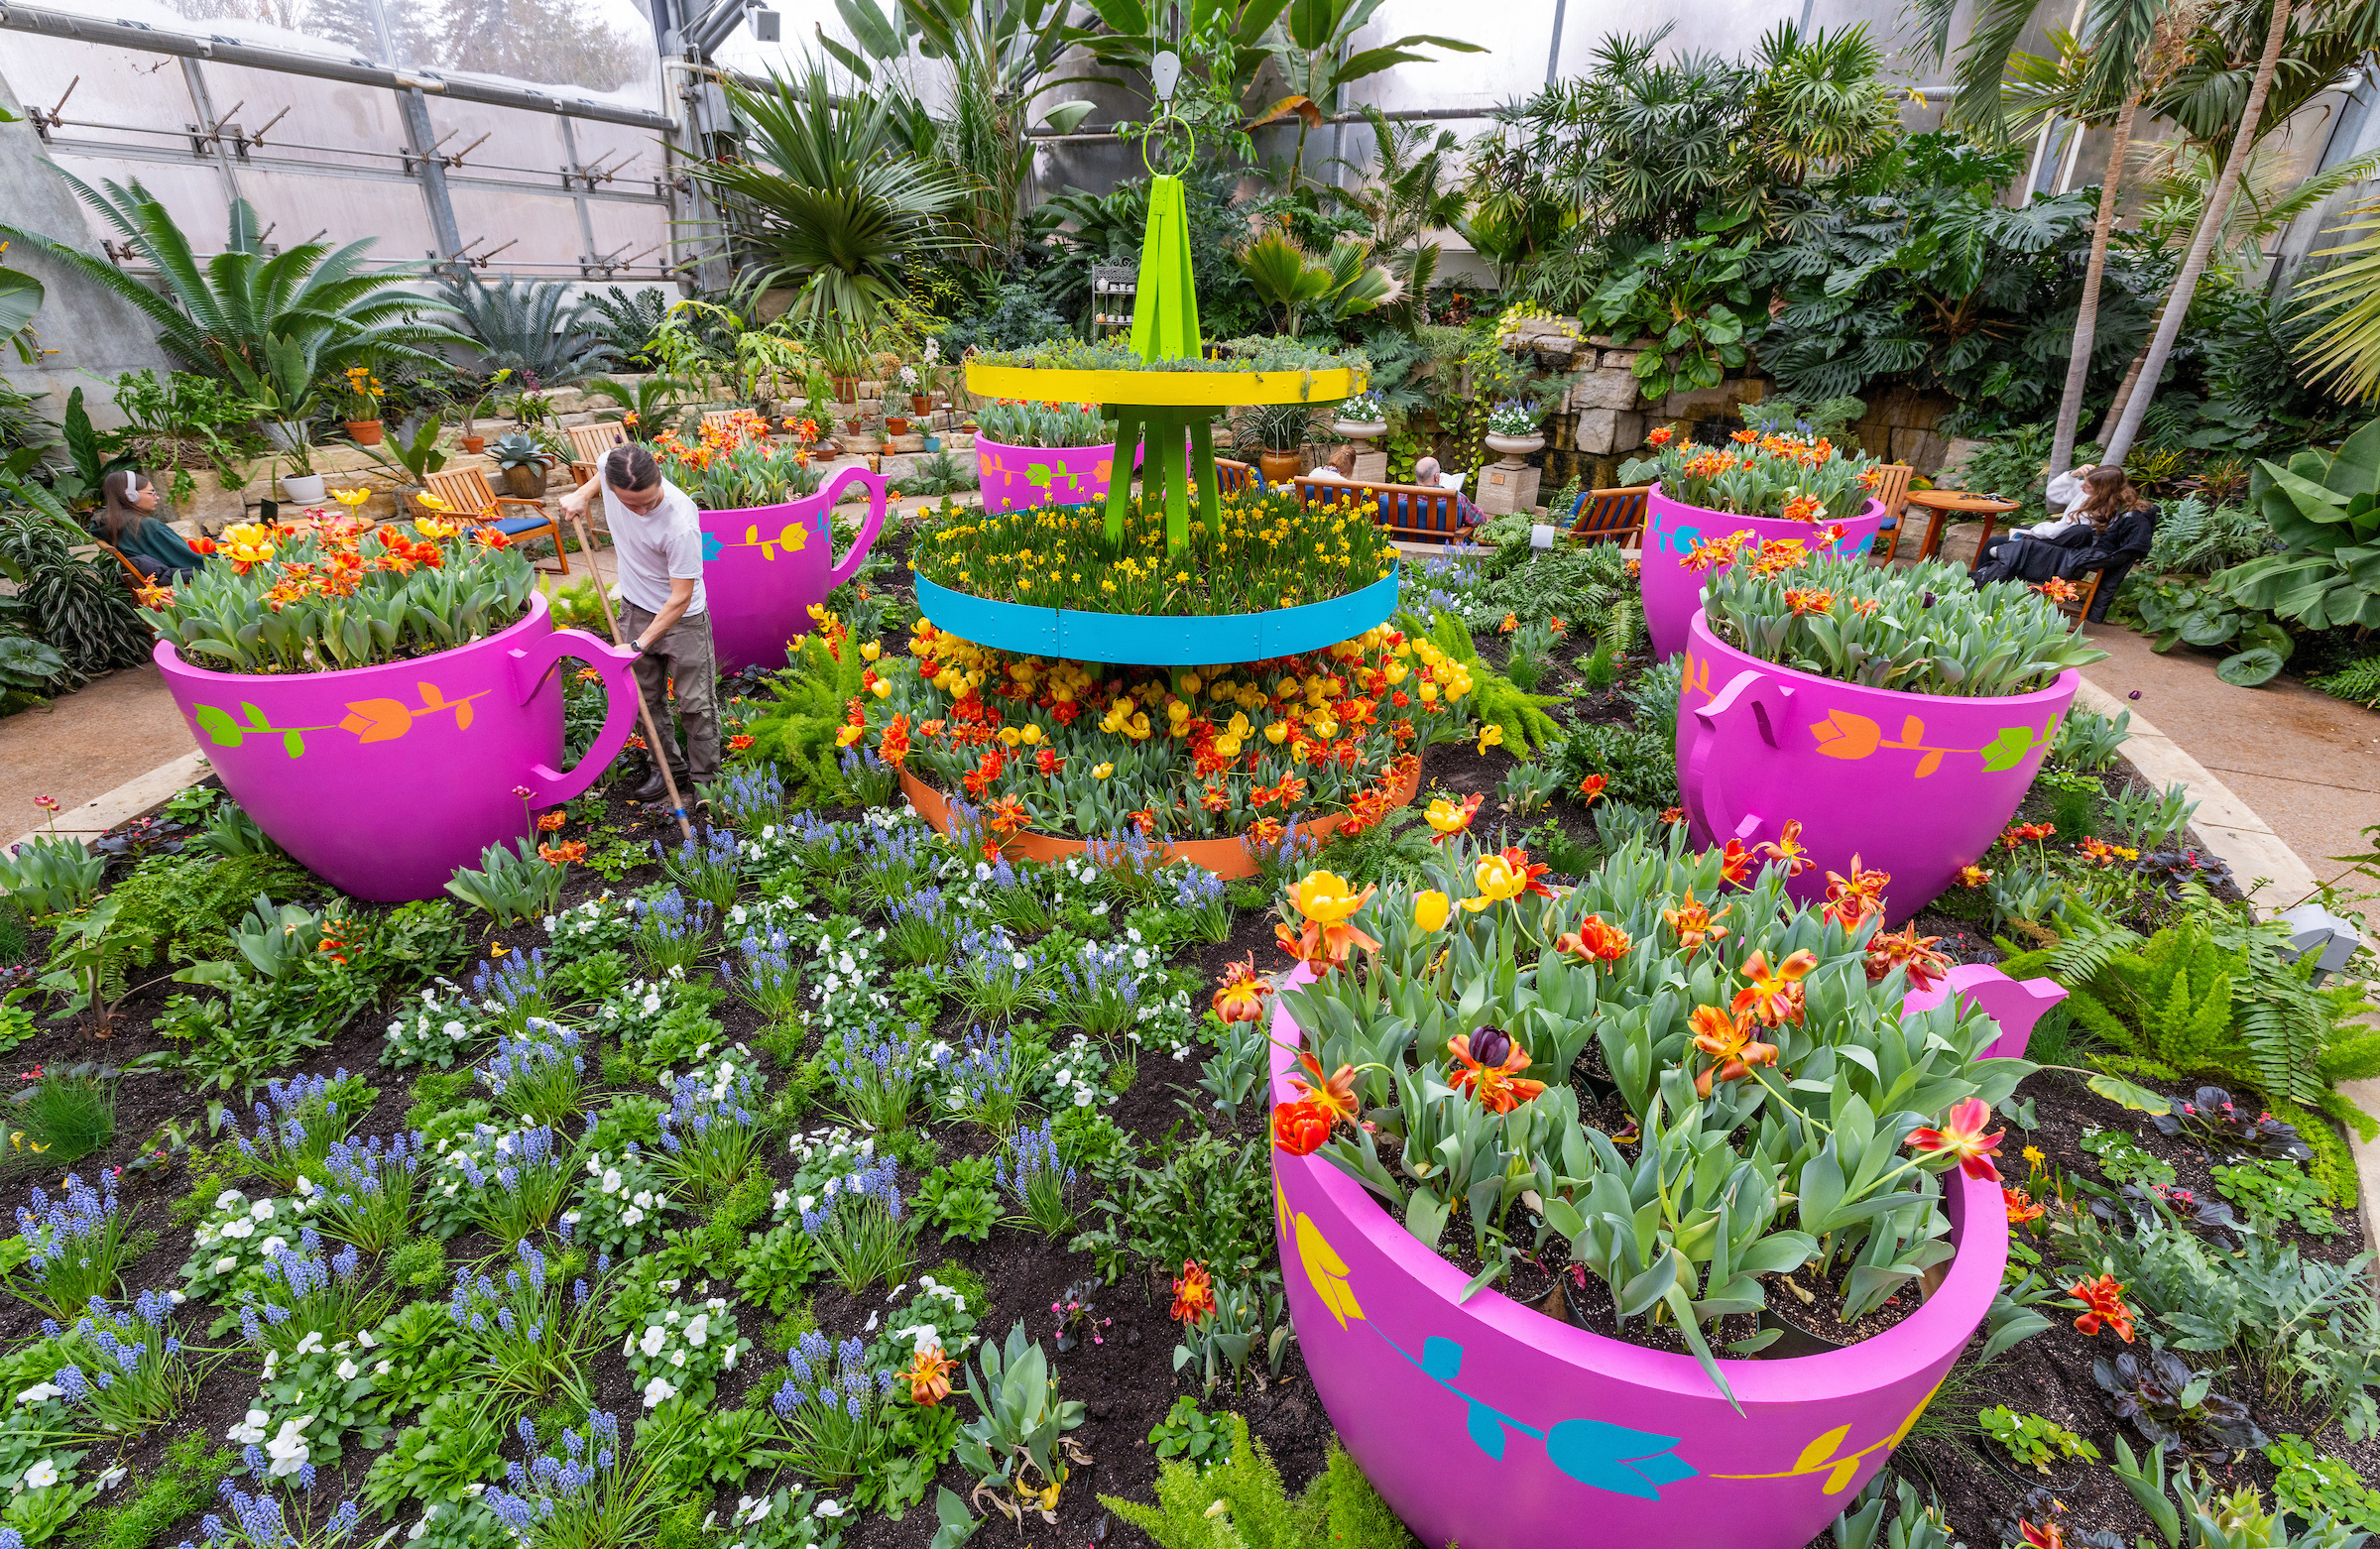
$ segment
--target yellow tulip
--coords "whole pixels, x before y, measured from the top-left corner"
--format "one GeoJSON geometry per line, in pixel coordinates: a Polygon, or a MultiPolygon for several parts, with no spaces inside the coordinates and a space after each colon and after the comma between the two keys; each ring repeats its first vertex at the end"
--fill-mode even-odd
{"type": "Polygon", "coordinates": [[[1043,731],[1038,725],[1028,724],[1018,733],[1018,739],[1025,747],[1037,746],[1043,739],[1043,731]]]}
{"type": "Polygon", "coordinates": [[[1104,762],[1094,767],[1091,773],[1094,778],[1104,780],[1111,776],[1114,771],[1113,763],[1104,762]]]}
{"type": "Polygon", "coordinates": [[[1444,927],[1450,915],[1451,902],[1447,894],[1437,891],[1426,891],[1415,895],[1413,917],[1415,927],[1426,933],[1435,933],[1444,927]]]}
{"type": "Polygon", "coordinates": [[[1276,720],[1266,725],[1264,732],[1266,740],[1276,746],[1284,742],[1288,732],[1287,722],[1276,720]]]}
{"type": "Polygon", "coordinates": [[[1488,748],[1501,746],[1503,742],[1503,733],[1500,724],[1489,721],[1481,728],[1476,752],[1483,755],[1488,748]]]}
{"type": "Polygon", "coordinates": [[[1348,881],[1331,872],[1316,871],[1288,890],[1291,903],[1305,918],[1326,926],[1342,922],[1359,910],[1376,890],[1368,886],[1359,894],[1348,881]]]}
{"type": "Polygon", "coordinates": [[[1526,871],[1513,867],[1499,853],[1482,857],[1475,868],[1475,885],[1481,896],[1461,900],[1466,911],[1478,912],[1518,895],[1527,888],[1526,871]]]}
{"type": "Polygon", "coordinates": [[[879,659],[882,654],[882,647],[880,643],[871,641],[862,646],[861,653],[864,661],[873,662],[879,659]]]}

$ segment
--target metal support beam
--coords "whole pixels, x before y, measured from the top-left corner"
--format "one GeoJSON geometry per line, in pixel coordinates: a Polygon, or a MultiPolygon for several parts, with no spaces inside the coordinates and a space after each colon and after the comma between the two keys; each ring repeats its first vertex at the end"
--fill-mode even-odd
{"type": "Polygon", "coordinates": [[[1566,12],[1566,0],[1556,0],[1551,30],[1551,38],[1545,77],[1545,85],[1552,88],[1557,82],[1566,12]]]}
{"type": "Polygon", "coordinates": [[[443,262],[459,259],[463,248],[445,176],[446,168],[435,149],[435,137],[422,91],[409,87],[397,91],[398,103],[437,246],[434,257],[443,262]]]}
{"type": "Polygon", "coordinates": [[[668,116],[581,97],[568,97],[527,86],[445,76],[433,70],[390,68],[359,58],[344,60],[262,47],[159,29],[144,23],[63,12],[0,0],[0,30],[32,33],[65,40],[201,60],[285,73],[392,89],[411,89],[519,110],[581,117],[658,131],[673,127],[668,116]]]}
{"type": "Polygon", "coordinates": [[[224,148],[213,104],[198,63],[194,58],[183,57],[179,63],[197,122],[195,144],[202,143],[210,146],[230,202],[241,201],[242,193],[229,154],[224,148]]]}
{"type": "Polygon", "coordinates": [[[583,273],[592,274],[595,261],[598,257],[585,190],[589,183],[580,161],[572,126],[566,117],[559,122],[568,170],[565,176],[565,185],[572,190],[577,221],[582,237],[581,269],[583,273]]]}

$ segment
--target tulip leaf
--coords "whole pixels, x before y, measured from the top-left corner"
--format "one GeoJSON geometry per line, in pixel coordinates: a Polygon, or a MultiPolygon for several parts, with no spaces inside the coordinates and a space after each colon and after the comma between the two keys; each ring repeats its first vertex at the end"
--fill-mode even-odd
{"type": "Polygon", "coordinates": [[[2156,1116],[2171,1114],[2171,1104],[2166,1098],[2138,1084],[2110,1074],[2098,1073],[2088,1076],[2085,1084],[2094,1093],[2125,1108],[2156,1116]]]}

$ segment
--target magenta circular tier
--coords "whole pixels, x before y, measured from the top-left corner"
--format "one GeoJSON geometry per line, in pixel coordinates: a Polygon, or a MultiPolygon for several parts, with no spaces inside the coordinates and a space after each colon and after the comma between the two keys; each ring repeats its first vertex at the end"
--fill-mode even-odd
{"type": "Polygon", "coordinates": [[[1884,522],[1882,503],[1870,500],[1858,516],[1817,525],[1780,518],[1741,517],[1672,501],[1656,483],[1647,494],[1647,519],[1640,561],[1642,595],[1648,634],[1657,658],[1666,660],[1685,648],[1688,620],[1699,607],[1703,586],[1729,567],[1721,563],[1699,572],[1686,566],[1687,557],[1697,545],[1723,539],[1741,532],[1763,541],[1798,539],[1809,542],[1829,527],[1842,527],[1844,536],[1826,552],[1848,555],[1866,552],[1884,522]]]}
{"type": "Polygon", "coordinates": [[[2082,675],[2069,668],[2047,689],[2008,697],[1956,697],[1910,693],[1829,679],[1759,659],[1717,638],[1700,608],[1691,615],[1676,728],[1678,781],[1697,845],[1775,842],[1788,821],[1800,822],[1800,844],[1816,864],[1789,882],[1790,894],[1806,903],[1824,898],[1829,870],[1849,877],[1853,864],[1888,873],[1886,924],[1898,926],[1950,887],[1964,867],[1983,862],[2021,803],[2078,690],[2082,675]]]}
{"type": "Polygon", "coordinates": [[[882,528],[887,512],[886,482],[875,472],[855,466],[842,469],[818,492],[798,500],[765,507],[700,512],[697,520],[702,538],[704,595],[719,670],[730,673],[747,666],[781,667],[787,664],[789,645],[813,626],[807,610],[856,573],[882,528]],[[842,492],[854,482],[867,487],[871,506],[855,539],[839,564],[832,555],[832,513],[842,492]]]}
{"type": "MultiPolygon", "coordinates": [[[[1804,1549],[1914,1427],[1938,1385],[1987,1315],[2008,1257],[2007,1218],[1997,1184],[1949,1173],[1945,1201],[1956,1251],[1940,1284],[1917,1310],[1880,1335],[1835,1352],[1789,1359],[1720,1362],[1741,1408],[1727,1402],[1695,1360],[1596,1335],[1487,1289],[1463,1300],[1467,1275],[1416,1241],[1364,1186],[1319,1155],[1295,1156],[1273,1147],[1275,1223],[1290,1311],[1304,1361],[1342,1444],[1422,1544],[1485,1549],[1804,1549]]],[[[1298,1030],[1287,1007],[1275,1003],[1271,1059],[1272,1099],[1289,1102],[1298,1030]]],[[[2021,1048],[2031,1017],[1993,1049],[2021,1048]]],[[[2011,996],[2010,1005],[2037,1016],[2041,1001],[2011,996]]]]}
{"type": "Polygon", "coordinates": [[[160,641],[152,655],[197,743],[233,799],[293,858],[345,894],[376,903],[438,897],[455,869],[478,866],[485,847],[532,836],[532,808],[556,805],[585,791],[624,746],[638,711],[631,670],[636,656],[583,632],[554,630],[543,594],[532,592],[525,618],[492,636],[451,650],[398,662],[329,672],[260,675],[210,671],[184,664],[172,643],[160,641]],[[606,720],[586,756],[563,772],[563,689],[557,667],[566,657],[584,661],[602,676],[607,696],[606,720]]]}
{"type": "Polygon", "coordinates": [[[1050,505],[1076,505],[1105,500],[1109,492],[1115,443],[1072,447],[1023,447],[993,441],[979,435],[976,442],[982,500],[986,512],[1001,513],[1050,505]]]}

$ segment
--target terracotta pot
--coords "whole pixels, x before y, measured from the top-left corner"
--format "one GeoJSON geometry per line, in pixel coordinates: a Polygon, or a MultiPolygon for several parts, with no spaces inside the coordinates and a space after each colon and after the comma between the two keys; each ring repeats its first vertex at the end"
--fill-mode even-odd
{"type": "Polygon", "coordinates": [[[1802,821],[1802,842],[1817,864],[1787,884],[1791,894],[1805,903],[1823,900],[1828,871],[1848,875],[1852,861],[1890,874],[1884,923],[1897,927],[1952,885],[1962,868],[1984,860],[2027,792],[2080,686],[2080,672],[2069,668],[2044,690],[2002,697],[1938,696],[1881,688],[1822,677],[1756,658],[1716,637],[1699,607],[1692,616],[1677,717],[1677,772],[1696,845],[1776,840],[1787,820],[1802,821]]]}
{"type": "Polygon", "coordinates": [[[344,420],[344,426],[353,441],[360,445],[370,445],[381,444],[383,440],[383,421],[377,418],[366,420],[344,420]]]}
{"type": "Polygon", "coordinates": [[[905,434],[908,428],[908,421],[905,417],[895,416],[887,417],[886,426],[888,436],[895,436],[905,434]]]}
{"type": "Polygon", "coordinates": [[[557,805],[584,791],[618,755],[638,714],[632,655],[583,632],[555,630],[543,594],[532,593],[525,618],[488,637],[428,656],[345,670],[262,675],[212,671],[183,663],[171,642],[159,642],[152,655],[179,711],[229,793],[289,855],[341,891],[370,902],[439,897],[456,867],[476,866],[485,847],[535,836],[517,785],[528,785],[537,806],[557,805]],[[581,763],[563,772],[563,690],[556,663],[567,655],[594,667],[606,681],[607,707],[604,725],[581,763]]]}
{"type": "Polygon", "coordinates": [[[920,417],[930,413],[930,399],[926,394],[910,395],[909,401],[912,413],[920,417]]]}
{"type": "MultiPolygon", "coordinates": [[[[1543,1314],[1492,1289],[1467,1292],[1465,1273],[1417,1241],[1364,1186],[1319,1155],[1295,1156],[1273,1147],[1274,1215],[1289,1310],[1314,1387],[1342,1442],[1393,1510],[1426,1545],[1458,1541],[1468,1549],[1800,1549],[1840,1512],[1903,1440],[1990,1308],[2008,1257],[2008,1224],[1998,1186],[1952,1170],[1943,1186],[1956,1253],[1935,1293],[1889,1331],[1845,1349],[1795,1359],[1720,1361],[1740,1407],[1725,1399],[1695,1359],[1606,1337],[1543,1314]]],[[[2021,1054],[2033,1020],[2065,992],[2037,981],[2005,986],[1981,1007],[2004,1020],[1989,1055],[2021,1054]]],[[[1270,1095],[1290,1101],[1299,1032],[1287,1005],[1273,1003],[1270,1095]]]]}
{"type": "Polygon", "coordinates": [[[1827,527],[1841,526],[1844,534],[1829,552],[1847,556],[1866,552],[1885,517],[1882,503],[1868,499],[1859,513],[1818,525],[1779,518],[1741,517],[1695,507],[1670,499],[1656,483],[1647,496],[1647,521],[1641,559],[1641,589],[1650,643],[1658,658],[1665,660],[1687,648],[1689,621],[1699,611],[1702,588],[1727,568],[1721,565],[1699,572],[1687,568],[1687,558],[1697,545],[1745,532],[1758,541],[1793,538],[1811,541],[1827,527]]]}
{"type": "Polygon", "coordinates": [[[845,403],[856,402],[858,395],[858,380],[856,376],[846,376],[838,375],[832,377],[832,385],[837,402],[845,403]]]}
{"type": "Polygon", "coordinates": [[[542,463],[531,462],[502,469],[504,483],[508,492],[517,498],[534,499],[540,497],[544,492],[547,480],[547,470],[542,463]]]}
{"type": "Polygon", "coordinates": [[[1300,471],[1300,457],[1296,451],[1275,451],[1267,449],[1259,452],[1259,469],[1268,486],[1281,484],[1297,477],[1300,471]]]}
{"type": "Polygon", "coordinates": [[[459,438],[460,449],[466,454],[475,455],[482,453],[487,443],[487,438],[482,435],[465,435],[459,438]]]}

